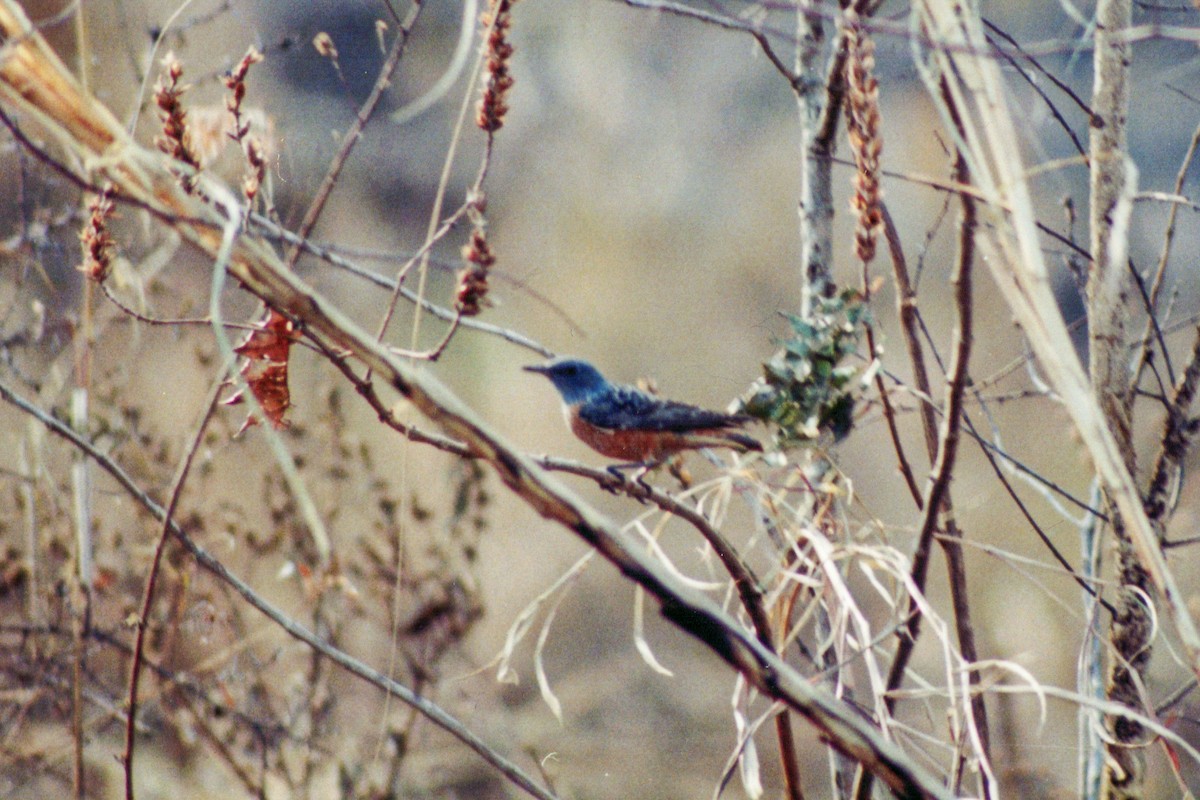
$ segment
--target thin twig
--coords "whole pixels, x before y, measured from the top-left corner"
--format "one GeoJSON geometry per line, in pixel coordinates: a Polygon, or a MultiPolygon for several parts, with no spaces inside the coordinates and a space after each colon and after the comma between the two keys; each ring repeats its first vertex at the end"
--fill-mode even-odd
{"type": "MultiPolygon", "coordinates": [[[[490,275],[526,294],[561,320],[573,334],[587,339],[587,331],[564,309],[549,296],[535,288],[530,281],[502,269],[492,268],[490,275]]],[[[338,244],[319,244],[315,246],[326,253],[369,261],[394,262],[404,263],[415,257],[416,253],[338,244]]],[[[461,267],[461,260],[451,261],[444,257],[438,257],[431,254],[427,264],[443,272],[454,273],[461,267]]],[[[387,277],[382,280],[391,281],[386,287],[392,288],[395,282],[387,277]]]]}
{"type": "Polygon", "coordinates": [[[133,769],[135,746],[135,724],[138,702],[138,693],[146,635],[161,561],[169,534],[169,523],[173,517],[185,483],[225,382],[221,378],[213,382],[194,433],[180,463],[171,487],[168,501],[163,516],[164,520],[146,580],[140,611],[136,623],[136,633],[131,664],[127,702],[129,711],[126,727],[125,748],[123,759],[125,800],[134,800],[133,769]]]}
{"type": "Polygon", "coordinates": [[[1013,50],[1006,51],[998,47],[993,47],[996,51],[1015,61],[1018,57],[1028,61],[1036,70],[1069,98],[1082,111],[1087,115],[1089,119],[1093,116],[1092,110],[1084,100],[1069,84],[1047,69],[1035,58],[1027,54],[1018,42],[1011,36],[988,19],[981,18],[983,25],[1005,40],[1013,50]]]}
{"type": "MultiPolygon", "coordinates": [[[[1087,151],[1075,131],[1063,116],[1060,110],[1037,81],[1018,62],[1013,56],[1001,52],[1002,55],[1038,96],[1049,110],[1051,114],[1070,140],[1075,150],[1087,163],[1087,151]]],[[[1028,61],[1043,75],[1048,77],[1055,85],[1065,89],[1073,99],[1078,100],[1067,87],[1035,59],[1029,57],[1028,61]]],[[[1019,50],[1019,45],[1007,34],[985,19],[984,24],[1019,50]]],[[[994,40],[990,35],[987,40],[994,44],[994,40]]],[[[1090,116],[1091,111],[1085,108],[1090,116]]]]}
{"type": "MultiPolygon", "coordinates": [[[[919,339],[915,335],[915,321],[916,299],[908,278],[907,264],[898,232],[884,202],[880,200],[880,206],[885,240],[887,244],[895,278],[897,303],[904,336],[914,368],[914,378],[918,384],[927,384],[921,391],[927,395],[928,381],[924,373],[923,356],[919,339]]],[[[883,370],[876,374],[876,381],[894,450],[897,456],[899,468],[911,495],[918,509],[922,508],[923,497],[903,446],[895,419],[895,412],[885,387],[883,370]]],[[[868,341],[872,357],[878,357],[872,329],[868,328],[868,341]]],[[[923,418],[931,416],[933,412],[922,400],[921,405],[923,418]]]]}
{"type": "Polygon", "coordinates": [[[455,317],[439,342],[427,350],[419,351],[395,347],[390,348],[393,353],[406,358],[426,360],[433,362],[438,360],[449,344],[460,325],[463,318],[461,312],[456,312],[455,317]]]}
{"type": "MultiPolygon", "coordinates": [[[[968,195],[962,195],[962,217],[959,228],[958,253],[951,277],[957,314],[953,351],[947,378],[945,407],[938,436],[937,450],[922,504],[923,515],[912,560],[911,577],[917,591],[924,593],[934,534],[939,522],[945,525],[948,538],[960,537],[949,502],[949,488],[957,453],[972,337],[971,271],[974,258],[975,205],[968,195]]],[[[977,660],[966,594],[966,578],[960,545],[945,540],[943,547],[947,560],[950,585],[962,656],[968,664],[977,660]]],[[[915,599],[910,599],[910,620],[901,637],[887,678],[885,700],[889,713],[895,708],[895,691],[900,687],[919,636],[921,617],[915,599]]],[[[976,695],[970,703],[982,746],[981,756],[986,759],[988,743],[986,717],[982,695],[976,695]]],[[[956,160],[954,180],[965,183],[970,179],[965,159],[960,155],[956,160]]],[[[865,776],[857,796],[862,800],[870,797],[872,781],[865,776]]],[[[958,113],[948,97],[944,97],[953,119],[958,113]]],[[[984,797],[990,797],[990,781],[983,780],[984,797]]],[[[977,673],[971,672],[972,679],[978,680],[977,673]]]]}
{"type": "MultiPolygon", "coordinates": [[[[105,297],[124,314],[139,322],[149,325],[174,327],[194,325],[203,326],[212,326],[212,319],[207,317],[187,318],[165,318],[151,317],[136,310],[126,304],[114,295],[107,282],[100,284],[105,297]]],[[[230,329],[252,331],[259,330],[258,326],[246,323],[224,322],[224,326],[230,329]]]]}
{"type": "MultiPolygon", "coordinates": [[[[455,318],[456,312],[433,303],[404,287],[392,278],[381,275],[361,267],[333,252],[298,236],[261,215],[251,214],[250,221],[266,238],[298,246],[310,254],[332,265],[386,289],[395,290],[398,285],[401,296],[443,321],[450,322],[455,318]]],[[[536,341],[518,332],[478,320],[468,318],[462,320],[460,324],[464,328],[496,336],[547,358],[553,357],[553,351],[536,341]]]]}
{"type": "MultiPolygon", "coordinates": [[[[423,7],[421,0],[413,0],[407,17],[399,27],[386,59],[368,96],[358,110],[350,127],[344,135],[338,151],[332,160],[326,174],[313,198],[297,231],[298,238],[307,239],[315,226],[354,147],[360,138],[384,93],[391,86],[392,78],[401,61],[412,29],[423,7]]],[[[288,255],[286,264],[289,269],[294,269],[301,252],[300,248],[294,246],[288,255]]]]}
{"type": "MultiPolygon", "coordinates": [[[[455,156],[464,131],[476,84],[488,54],[486,45],[480,50],[452,132],[431,208],[425,242],[415,255],[397,271],[394,288],[377,330],[377,340],[382,341],[392,320],[407,274],[413,266],[419,263],[419,279],[415,297],[424,300],[429,255],[433,245],[457,225],[462,218],[473,211],[482,217],[484,204],[483,184],[491,164],[496,132],[503,116],[502,112],[493,120],[497,126],[486,130],[484,149],[474,183],[466,194],[466,200],[446,221],[439,222],[455,156]]],[[[483,36],[485,44],[489,42],[497,25],[507,24],[502,14],[501,2],[489,3],[490,22],[483,36]]],[[[411,337],[412,358],[429,358],[428,354],[415,353],[420,330],[422,305],[418,304],[412,324],[411,337]]],[[[456,313],[456,320],[462,316],[456,313]]]]}
{"type": "Polygon", "coordinates": [[[746,33],[753,37],[771,64],[792,86],[794,90],[798,90],[804,76],[790,70],[774,50],[767,36],[767,30],[762,26],[756,25],[734,18],[669,0],[620,0],[626,5],[636,8],[658,11],[680,17],[693,19],[728,30],[746,33]]]}
{"type": "MultiPolygon", "coordinates": [[[[958,320],[954,335],[954,349],[949,373],[946,405],[934,474],[944,473],[946,485],[941,515],[947,538],[940,540],[947,563],[948,580],[960,653],[965,663],[971,665],[979,661],[970,609],[966,569],[961,544],[962,534],[950,504],[949,483],[955,462],[962,421],[965,390],[969,375],[968,366],[973,335],[972,282],[975,248],[974,242],[977,214],[975,200],[967,195],[961,196],[962,216],[959,227],[958,254],[951,277],[958,320]]],[[[990,773],[990,736],[984,693],[976,691],[971,694],[969,728],[977,737],[978,754],[982,768],[981,790],[984,800],[992,796],[994,778],[990,773]]],[[[963,183],[969,182],[970,176],[965,159],[960,152],[956,160],[955,179],[963,183]]],[[[982,679],[979,671],[971,670],[967,678],[972,688],[978,689],[982,679]]],[[[931,485],[926,514],[930,514],[934,506],[934,491],[931,485]]]]}
{"type": "MultiPolygon", "coordinates": [[[[1108,520],[1107,514],[1102,510],[1077,497],[1054,481],[1029,466],[995,442],[982,437],[968,429],[967,434],[972,437],[979,447],[993,454],[1008,464],[1016,471],[1026,476],[1033,482],[1046,489],[1048,498],[1052,495],[1059,497],[1084,512],[1104,521],[1108,520]]],[[[907,386],[894,374],[888,371],[884,371],[888,378],[914,396],[922,406],[932,409],[935,419],[943,413],[936,406],[930,396],[922,394],[907,386]]]]}
{"type": "MultiPolygon", "coordinates": [[[[227,703],[225,698],[214,694],[188,674],[171,670],[143,655],[142,664],[165,683],[201,703],[214,714],[236,720],[239,725],[255,731],[257,736],[266,736],[277,741],[287,741],[293,744],[306,744],[309,738],[293,736],[276,721],[256,718],[227,703]]],[[[68,627],[50,623],[42,624],[12,623],[0,625],[0,633],[14,633],[23,637],[34,636],[50,636],[68,639],[73,635],[68,627]]],[[[94,625],[89,632],[89,639],[124,655],[133,656],[133,646],[125,640],[127,632],[107,629],[94,625]]],[[[144,733],[147,729],[144,724],[138,726],[144,733]]]]}
{"type": "MultiPolygon", "coordinates": [[[[1019,510],[1051,555],[1089,596],[1093,597],[1111,614],[1115,613],[1113,606],[1104,598],[1084,579],[1062,553],[1035,519],[1024,502],[1020,497],[998,462],[996,456],[990,448],[981,446],[980,450],[988,460],[997,478],[1019,510]]],[[[963,421],[976,443],[982,443],[983,439],[975,427],[969,415],[964,412],[963,421]]],[[[1094,518],[1093,514],[1088,518],[1094,518]]]]}
{"type": "MultiPolygon", "coordinates": [[[[1160,312],[1156,307],[1153,290],[1148,290],[1142,275],[1138,271],[1130,258],[1127,262],[1132,283],[1137,289],[1144,308],[1148,316],[1144,342],[1152,339],[1158,346],[1164,368],[1167,374],[1167,379],[1172,385],[1175,381],[1174,369],[1169,351],[1166,344],[1165,335],[1161,322],[1169,317],[1170,307],[1160,312]]],[[[1160,391],[1165,397],[1166,391],[1162,377],[1148,349],[1144,351],[1147,356],[1145,364],[1152,370],[1160,391]]],[[[1139,391],[1140,381],[1134,379],[1131,372],[1129,391],[1134,394],[1139,391]]]]}
{"type": "MultiPolygon", "coordinates": [[[[899,234],[885,202],[881,206],[885,238],[888,244],[896,287],[897,311],[904,343],[912,366],[913,380],[920,397],[933,398],[919,328],[917,296],[910,278],[899,234]]],[[[936,427],[936,410],[932,402],[922,401],[919,410],[928,455],[931,466],[937,450],[936,427]]]]}

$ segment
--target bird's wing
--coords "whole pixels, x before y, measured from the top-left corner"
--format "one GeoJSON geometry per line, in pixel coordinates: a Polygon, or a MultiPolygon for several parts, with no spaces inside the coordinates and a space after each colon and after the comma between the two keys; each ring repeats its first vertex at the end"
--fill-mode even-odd
{"type": "Polygon", "coordinates": [[[616,387],[599,397],[592,398],[579,409],[579,416],[586,422],[604,428],[623,430],[645,430],[671,432],[685,432],[695,430],[724,428],[741,424],[745,419],[651,396],[632,387],[616,387]]]}

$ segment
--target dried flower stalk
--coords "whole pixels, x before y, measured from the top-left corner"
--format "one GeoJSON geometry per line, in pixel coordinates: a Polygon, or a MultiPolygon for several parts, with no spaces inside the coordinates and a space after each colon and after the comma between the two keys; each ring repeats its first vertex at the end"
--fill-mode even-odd
{"type": "Polygon", "coordinates": [[[163,134],[155,140],[156,146],[163,152],[191,167],[192,171],[177,171],[182,186],[190,194],[196,183],[195,172],[199,170],[199,161],[191,146],[185,111],[181,103],[181,97],[190,87],[180,83],[183,70],[182,64],[173,53],[169,53],[164,60],[165,72],[156,84],[154,96],[163,124],[163,134]]]}
{"type": "Polygon", "coordinates": [[[95,196],[89,204],[89,218],[79,236],[83,253],[83,261],[79,268],[89,280],[103,284],[111,269],[112,263],[112,250],[115,243],[107,225],[112,215],[113,203],[111,197],[114,190],[111,184],[107,184],[101,193],[95,196]]]}
{"type": "Polygon", "coordinates": [[[485,65],[486,81],[477,111],[476,125],[483,130],[493,134],[504,125],[504,115],[508,112],[507,95],[515,82],[509,71],[509,61],[514,51],[507,38],[511,24],[511,9],[514,0],[491,0],[488,8],[481,17],[481,23],[487,31],[485,45],[485,65]]]}
{"type": "Polygon", "coordinates": [[[472,200],[468,213],[473,225],[470,241],[468,245],[464,246],[462,252],[466,265],[457,275],[456,308],[462,316],[474,316],[479,314],[489,292],[488,272],[497,260],[487,240],[486,220],[484,216],[487,200],[481,196],[472,200]]]}
{"type": "Polygon", "coordinates": [[[865,265],[874,258],[877,237],[882,225],[880,173],[880,158],[882,149],[881,120],[878,99],[878,84],[874,74],[874,43],[868,32],[862,28],[857,13],[851,8],[845,14],[847,58],[845,72],[847,88],[847,133],[856,168],[854,183],[855,192],[850,204],[857,217],[855,236],[855,253],[865,265]]]}
{"type": "Polygon", "coordinates": [[[266,160],[262,143],[257,137],[250,136],[251,121],[243,112],[243,102],[247,91],[245,80],[251,66],[264,60],[263,54],[252,46],[234,69],[222,81],[230,93],[226,99],[226,107],[232,118],[233,126],[229,136],[242,147],[248,167],[241,184],[242,191],[248,202],[247,208],[251,208],[265,178],[266,170],[266,160]]]}

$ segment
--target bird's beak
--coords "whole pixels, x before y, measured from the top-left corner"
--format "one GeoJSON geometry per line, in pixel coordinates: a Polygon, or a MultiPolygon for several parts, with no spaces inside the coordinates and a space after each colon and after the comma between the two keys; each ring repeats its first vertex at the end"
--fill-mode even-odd
{"type": "Polygon", "coordinates": [[[547,366],[543,364],[538,364],[534,365],[528,365],[523,367],[523,370],[537,373],[542,374],[546,374],[548,370],[547,366]]]}

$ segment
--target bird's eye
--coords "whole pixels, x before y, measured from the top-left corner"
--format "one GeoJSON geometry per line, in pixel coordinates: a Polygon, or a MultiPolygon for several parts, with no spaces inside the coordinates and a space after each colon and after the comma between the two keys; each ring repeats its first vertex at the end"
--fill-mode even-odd
{"type": "Polygon", "coordinates": [[[576,374],[578,370],[575,365],[565,365],[562,370],[562,373],[567,376],[572,376],[576,374]]]}

